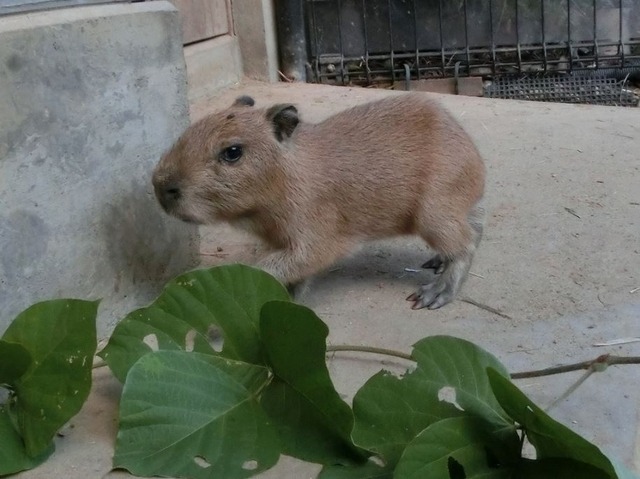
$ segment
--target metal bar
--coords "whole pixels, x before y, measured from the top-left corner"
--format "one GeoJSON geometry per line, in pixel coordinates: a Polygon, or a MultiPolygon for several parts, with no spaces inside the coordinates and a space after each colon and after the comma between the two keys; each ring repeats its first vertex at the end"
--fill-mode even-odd
{"type": "Polygon", "coordinates": [[[496,67],[495,34],[494,30],[493,9],[493,0],[489,0],[489,11],[490,25],[491,47],[491,57],[492,61],[491,66],[492,72],[495,76],[496,71],[496,67]]]}
{"type": "Polygon", "coordinates": [[[366,4],[366,0],[362,0],[363,28],[363,33],[365,53],[364,57],[365,63],[365,69],[367,81],[369,85],[371,82],[371,78],[369,64],[369,53],[368,38],[367,23],[366,4]]]}
{"type": "Polygon", "coordinates": [[[593,6],[593,37],[595,64],[596,70],[599,66],[599,57],[597,37],[597,0],[593,0],[592,4],[593,6]]]}
{"type": "Polygon", "coordinates": [[[571,30],[571,4],[572,0],[567,0],[567,31],[568,33],[567,46],[569,62],[569,72],[573,71],[573,67],[574,61],[573,54],[571,30]]]}
{"type": "Polygon", "coordinates": [[[438,7],[439,29],[440,48],[441,56],[441,61],[442,73],[443,77],[446,73],[445,68],[446,61],[445,60],[444,46],[443,33],[443,25],[442,4],[442,0],[438,0],[438,7]]]}
{"type": "Polygon", "coordinates": [[[516,45],[517,49],[518,67],[518,72],[522,74],[521,55],[520,46],[519,23],[519,10],[518,6],[519,0],[515,0],[515,12],[516,34],[516,45]]]}
{"type": "Polygon", "coordinates": [[[415,58],[415,64],[416,70],[417,80],[420,80],[419,56],[418,30],[418,22],[417,7],[416,0],[413,0],[413,6],[414,28],[414,44],[416,57],[415,58]]]}
{"type": "Polygon", "coordinates": [[[467,75],[469,72],[469,68],[471,64],[471,61],[469,49],[468,23],[467,6],[467,0],[463,0],[464,16],[464,26],[465,40],[465,44],[467,64],[467,75]]]}
{"type": "Polygon", "coordinates": [[[305,28],[305,22],[304,9],[306,2],[302,2],[298,0],[284,0],[276,2],[276,11],[277,24],[285,28],[278,28],[278,40],[281,68],[285,76],[298,80],[306,81],[306,64],[308,55],[305,28]]]}
{"type": "Polygon", "coordinates": [[[341,0],[337,0],[337,16],[338,36],[338,40],[340,55],[340,71],[341,81],[344,86],[346,83],[345,79],[349,76],[345,74],[345,67],[344,56],[345,54],[343,46],[342,21],[342,5],[341,0]]]}
{"type": "Polygon", "coordinates": [[[314,79],[317,83],[321,77],[320,66],[319,60],[321,56],[319,49],[319,45],[316,25],[315,8],[314,4],[312,0],[306,0],[309,7],[309,15],[311,26],[311,30],[310,35],[313,39],[313,47],[314,51],[310,52],[310,56],[315,77],[314,79]]]}
{"type": "Polygon", "coordinates": [[[545,14],[545,10],[544,8],[545,0],[540,0],[541,12],[541,30],[542,36],[543,58],[543,72],[546,73],[548,69],[546,43],[546,35],[545,14]]]}
{"type": "Polygon", "coordinates": [[[621,59],[621,67],[625,67],[625,58],[623,36],[623,0],[619,0],[619,41],[618,54],[621,59]]]}
{"type": "Polygon", "coordinates": [[[391,0],[388,0],[387,3],[388,8],[387,13],[388,13],[389,35],[390,55],[391,69],[391,73],[392,81],[396,82],[395,81],[395,63],[394,58],[393,35],[392,21],[391,10],[391,0]]]}

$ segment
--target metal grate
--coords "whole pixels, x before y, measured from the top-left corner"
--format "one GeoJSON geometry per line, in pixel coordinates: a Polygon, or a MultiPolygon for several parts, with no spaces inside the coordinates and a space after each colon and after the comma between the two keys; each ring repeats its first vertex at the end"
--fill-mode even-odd
{"type": "Polygon", "coordinates": [[[485,88],[485,96],[495,98],[568,103],[579,103],[618,106],[637,106],[639,101],[638,95],[631,90],[625,87],[625,82],[599,75],[581,76],[566,76],[518,78],[501,77],[496,79],[485,88]]]}
{"type": "Polygon", "coordinates": [[[640,0],[303,0],[280,0],[281,10],[286,10],[288,5],[295,5],[295,14],[288,17],[296,20],[292,23],[279,24],[282,44],[286,44],[286,32],[305,30],[285,52],[282,70],[286,76],[324,83],[367,85],[395,82],[404,78],[407,67],[413,80],[452,77],[457,69],[460,76],[495,77],[501,75],[555,75],[559,73],[628,68],[640,69],[640,0]]]}

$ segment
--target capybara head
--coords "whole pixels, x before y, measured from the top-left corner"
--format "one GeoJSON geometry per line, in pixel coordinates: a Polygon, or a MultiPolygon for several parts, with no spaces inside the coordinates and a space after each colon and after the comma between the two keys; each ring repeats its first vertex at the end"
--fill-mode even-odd
{"type": "Polygon", "coordinates": [[[222,220],[228,220],[249,216],[280,191],[284,178],[280,159],[286,149],[290,147],[289,140],[299,122],[296,108],[289,104],[279,104],[267,109],[253,108],[254,100],[247,96],[241,96],[227,109],[204,118],[188,128],[171,148],[162,157],[153,174],[153,184],[157,198],[165,211],[186,221],[202,224],[222,220]]]}

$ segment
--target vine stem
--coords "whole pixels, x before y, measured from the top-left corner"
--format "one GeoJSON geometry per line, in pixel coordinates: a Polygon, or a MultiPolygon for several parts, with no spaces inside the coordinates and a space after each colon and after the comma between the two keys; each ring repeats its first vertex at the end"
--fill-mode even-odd
{"type": "MultiPolygon", "coordinates": [[[[640,364],[640,356],[627,357],[604,354],[594,359],[577,363],[547,368],[539,370],[527,371],[509,374],[512,379],[525,379],[552,375],[581,370],[590,370],[594,372],[602,371],[608,367],[613,365],[636,364],[640,364]]],[[[335,345],[327,347],[327,352],[364,352],[389,356],[414,361],[411,355],[405,353],[387,349],[373,347],[353,345],[335,345]]]]}
{"type": "Polygon", "coordinates": [[[405,360],[414,361],[411,355],[409,354],[388,349],[373,347],[366,346],[348,345],[335,345],[333,346],[327,346],[327,353],[332,352],[364,352],[383,355],[400,358],[405,360]]]}
{"type": "Polygon", "coordinates": [[[640,364],[640,356],[627,357],[604,354],[594,359],[577,363],[543,369],[539,370],[529,371],[511,374],[511,379],[519,379],[532,378],[558,374],[581,370],[586,370],[590,369],[594,372],[604,371],[609,366],[615,365],[636,364],[640,364]]]}
{"type": "MultiPolygon", "coordinates": [[[[640,356],[634,356],[628,357],[605,354],[594,359],[565,365],[536,370],[519,372],[510,374],[511,380],[524,379],[540,377],[559,374],[581,370],[587,370],[590,372],[595,372],[604,371],[608,366],[617,365],[640,364],[640,356]]],[[[326,351],[327,353],[338,352],[362,352],[382,355],[410,361],[415,361],[410,354],[405,353],[389,349],[366,346],[350,345],[328,345],[326,351]]],[[[97,369],[106,366],[104,360],[100,359],[95,361],[92,369],[97,369]]]]}

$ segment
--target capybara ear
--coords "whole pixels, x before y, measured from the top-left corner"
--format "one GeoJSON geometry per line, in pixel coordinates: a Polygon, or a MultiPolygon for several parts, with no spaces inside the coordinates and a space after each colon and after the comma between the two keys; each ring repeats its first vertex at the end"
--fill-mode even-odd
{"type": "Polygon", "coordinates": [[[255,102],[253,98],[249,96],[245,95],[244,95],[237,98],[236,99],[232,106],[248,106],[250,107],[255,105],[255,102]]]}
{"type": "Polygon", "coordinates": [[[277,104],[267,110],[267,119],[273,123],[275,136],[281,142],[285,139],[291,136],[299,122],[298,112],[295,106],[291,104],[277,104]]]}

